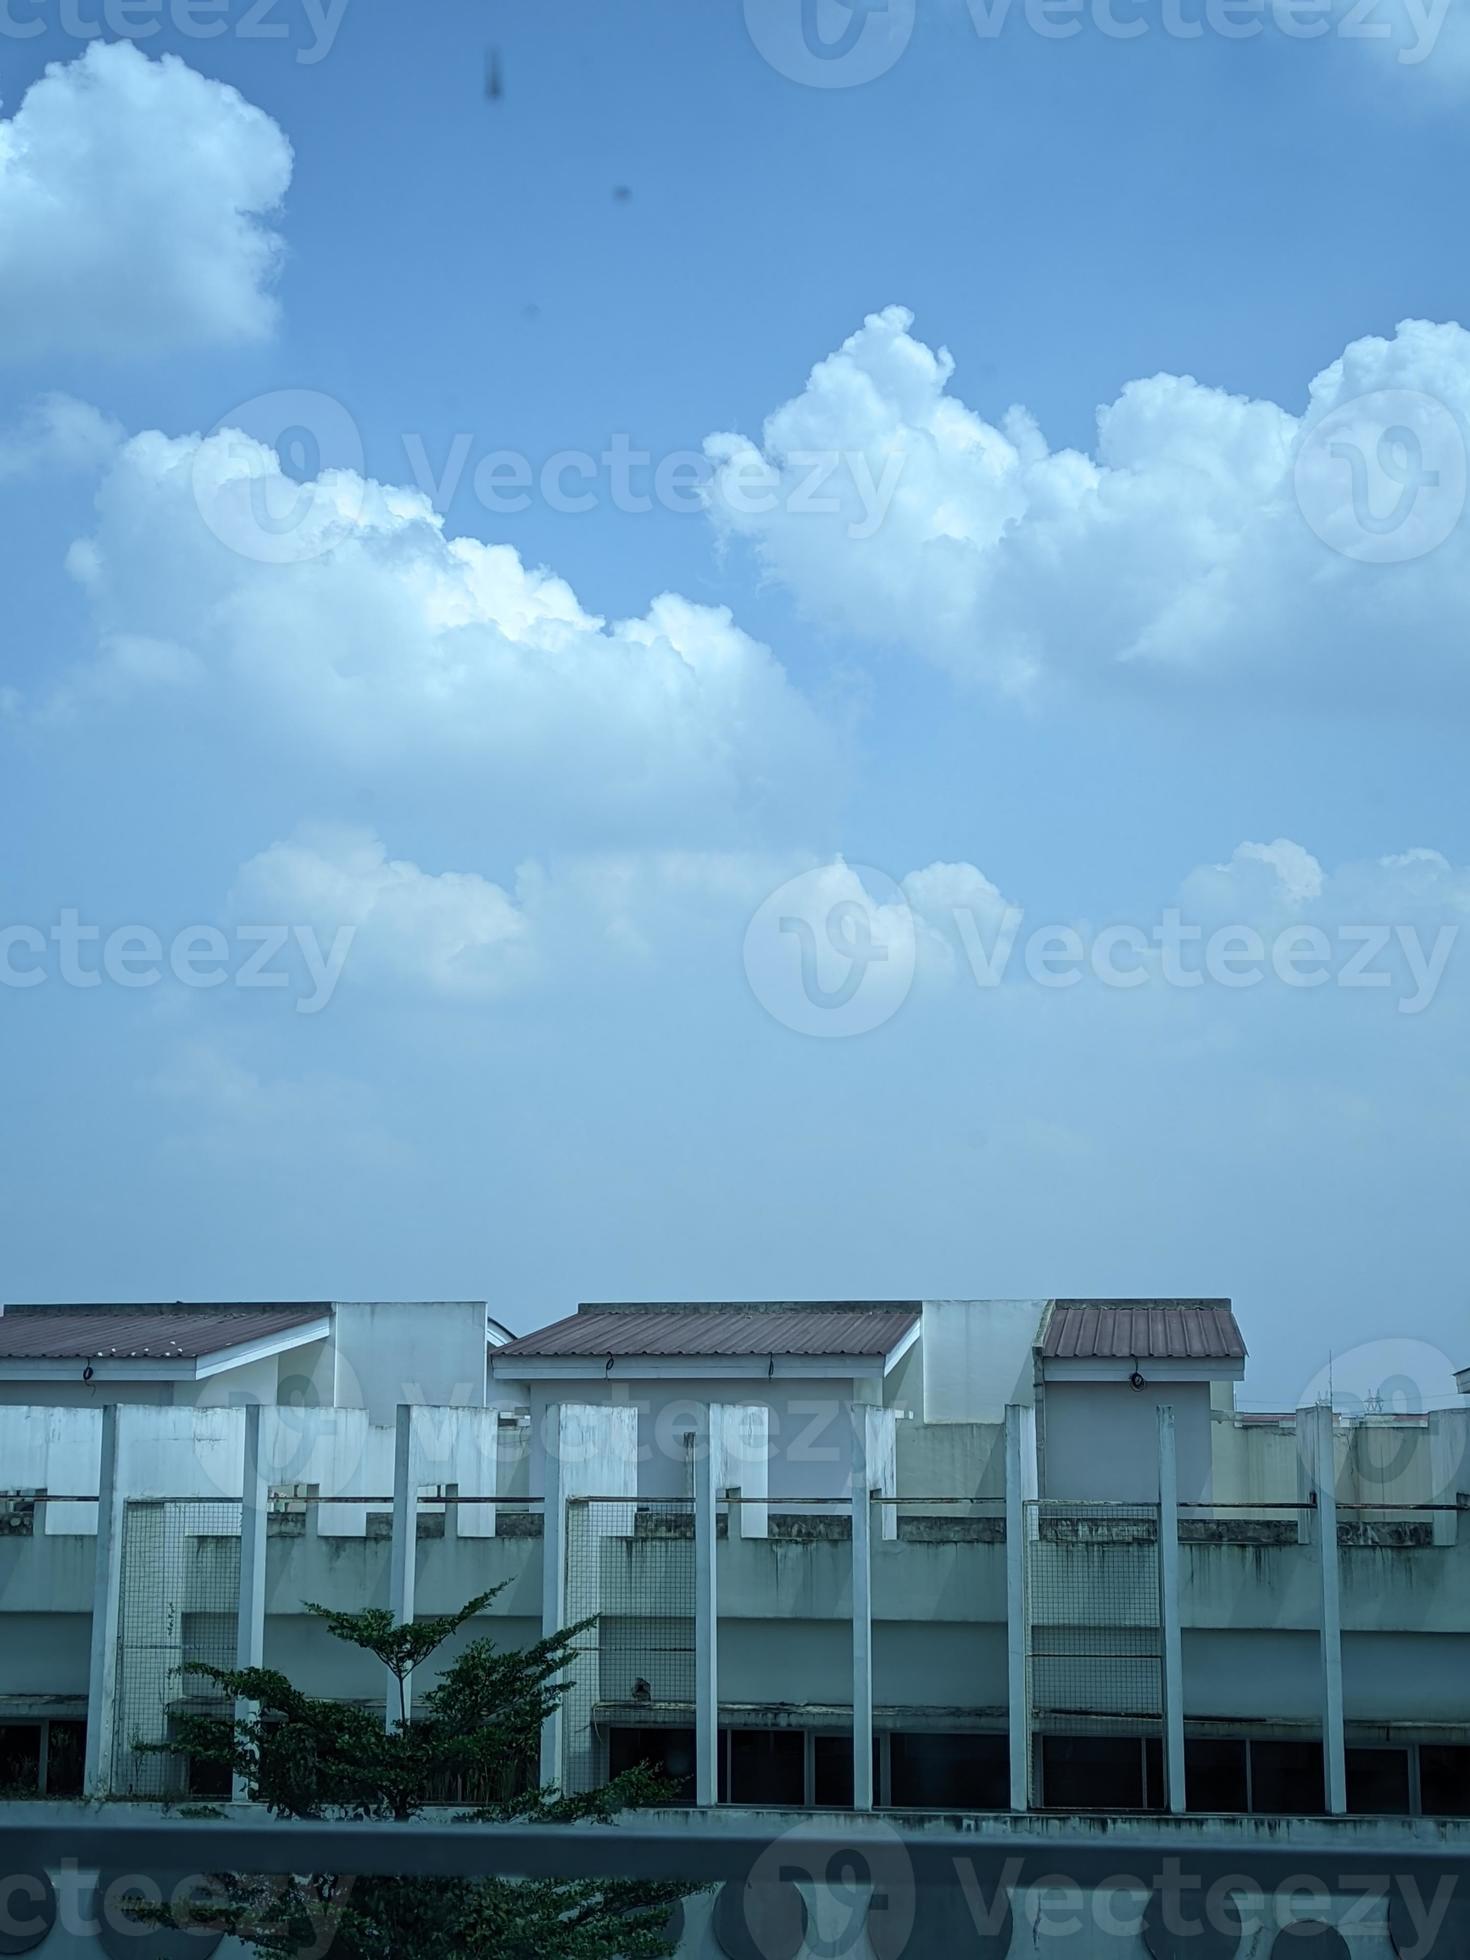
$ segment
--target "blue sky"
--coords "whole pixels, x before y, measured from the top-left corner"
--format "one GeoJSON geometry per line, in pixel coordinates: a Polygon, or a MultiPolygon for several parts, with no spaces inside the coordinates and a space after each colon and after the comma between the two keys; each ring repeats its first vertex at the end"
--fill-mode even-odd
{"type": "Polygon", "coordinates": [[[819,0],[818,30],[896,36],[892,65],[854,86],[807,86],[761,55],[800,18],[796,0],[389,4],[222,6],[206,39],[183,4],[8,4],[0,15],[0,500],[7,541],[0,726],[6,1112],[0,1291],[8,1299],[485,1296],[518,1327],[590,1298],[1231,1293],[1255,1353],[1250,1399],[1292,1405],[1333,1364],[1366,1392],[1403,1376],[1436,1398],[1470,1357],[1460,1199],[1467,1147],[1465,669],[1470,523],[1463,511],[1470,364],[1460,235],[1470,68],[1459,14],[1309,12],[1296,39],[1268,11],[1131,8],[1011,16],[987,37],[961,0],[859,13],[819,0]],[[133,926],[163,948],[158,981],[71,984],[53,930],[69,908],[98,939],[133,926]],[[1262,976],[1173,984],[1152,940],[1168,913],[1261,946],[1262,976]],[[703,457],[699,490],[623,497],[605,457],[618,446],[658,462],[703,457]],[[1025,948],[1046,927],[1086,948],[1075,985],[1028,972],[1025,948]],[[217,986],[181,982],[169,954],[191,928],[224,939],[217,986]],[[475,488],[496,454],[524,460],[525,509],[475,488]],[[1108,926],[1143,934],[1136,985],[1093,953],[1108,926]],[[1322,984],[1289,983],[1288,932],[1322,934],[1322,984]],[[1013,912],[1015,955],[993,986],[973,966],[1013,912]],[[286,935],[251,985],[249,930],[286,935]],[[559,455],[583,510],[544,488],[559,455]]]}

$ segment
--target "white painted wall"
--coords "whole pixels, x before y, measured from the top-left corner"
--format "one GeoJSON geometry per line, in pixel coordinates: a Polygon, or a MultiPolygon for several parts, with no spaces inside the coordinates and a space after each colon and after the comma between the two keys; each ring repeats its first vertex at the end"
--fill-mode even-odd
{"type": "Polygon", "coordinates": [[[390,1303],[336,1303],[333,1310],[334,1400],[338,1406],[366,1409],[374,1423],[390,1426],[401,1403],[484,1408],[487,1401],[487,1348],[483,1302],[394,1302],[390,1303]]]}
{"type": "Polygon", "coordinates": [[[638,1420],[638,1494],[649,1498],[686,1497],[690,1489],[683,1437],[698,1430],[700,1411],[710,1403],[736,1403],[763,1408],[768,1414],[770,1441],[769,1495],[772,1500],[844,1496],[850,1488],[852,1382],[846,1379],[764,1380],[734,1378],[678,1381],[615,1377],[611,1380],[530,1383],[531,1433],[531,1492],[544,1494],[548,1410],[559,1401],[636,1409],[638,1420]]]}
{"type": "Polygon", "coordinates": [[[764,1502],[769,1492],[770,1417],[768,1409],[759,1404],[710,1404],[710,1441],[713,1485],[717,1500],[728,1491],[737,1490],[744,1501],[730,1508],[730,1529],[733,1536],[764,1539],[768,1534],[768,1505],[764,1502]]]}
{"type": "Polygon", "coordinates": [[[180,1381],[174,1384],[173,1406],[233,1408],[251,1404],[273,1406],[278,1398],[279,1362],[283,1357],[271,1355],[193,1382],[180,1381]]]}
{"type": "Polygon", "coordinates": [[[925,1300],[922,1312],[923,1420],[930,1423],[1003,1423],[1007,1404],[1031,1405],[1034,1400],[1034,1353],[1046,1300],[925,1300]]]}
{"type": "MultiPolygon", "coordinates": [[[[1336,1489],[1339,1503],[1383,1504],[1382,1517],[1393,1517],[1395,1507],[1454,1502],[1458,1493],[1470,1489],[1470,1409],[1435,1411],[1414,1423],[1371,1416],[1335,1424],[1336,1489]]],[[[1212,1439],[1215,1503],[1252,1505],[1289,1504],[1299,1498],[1299,1446],[1292,1416],[1277,1423],[1246,1422],[1216,1410],[1212,1439]]]]}
{"type": "Polygon", "coordinates": [[[1175,1409],[1181,1502],[1209,1501],[1212,1489],[1210,1384],[1206,1382],[1154,1382],[1137,1391],[1123,1381],[1047,1381],[1043,1414],[1044,1492],[1050,1498],[1098,1499],[1155,1502],[1158,1496],[1158,1407],[1168,1405],[1175,1409]]]}

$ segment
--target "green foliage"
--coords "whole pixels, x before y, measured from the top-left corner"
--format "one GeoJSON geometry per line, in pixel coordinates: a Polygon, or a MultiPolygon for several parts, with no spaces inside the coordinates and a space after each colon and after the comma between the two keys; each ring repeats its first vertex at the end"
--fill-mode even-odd
{"type": "MultiPolygon", "coordinates": [[[[244,1719],[183,1715],[169,1743],[147,1745],[229,1768],[259,1801],[281,1818],[411,1819],[432,1804],[456,1804],[461,1822],[607,1823],[629,1809],[671,1800],[673,1791],[647,1770],[632,1771],[591,1794],[570,1797],[531,1781],[543,1723],[561,1702],[584,1622],[522,1650],[500,1651],[486,1638],[469,1642],[416,1701],[414,1716],[386,1728],[376,1712],[303,1694],[277,1670],[194,1667],[225,1696],[254,1706],[244,1719]]],[[[675,1951],[662,1932],[671,1908],[690,1888],[641,1882],[380,1879],[318,1874],[288,1879],[218,1878],[222,1902],[200,1913],[276,1960],[301,1960],[330,1951],[336,1960],[602,1960],[659,1960],[675,1951]]],[[[309,1605],[337,1638],[377,1656],[403,1689],[414,1670],[497,1595],[490,1591],[451,1616],[402,1626],[380,1608],[345,1614],[309,1605]]]]}

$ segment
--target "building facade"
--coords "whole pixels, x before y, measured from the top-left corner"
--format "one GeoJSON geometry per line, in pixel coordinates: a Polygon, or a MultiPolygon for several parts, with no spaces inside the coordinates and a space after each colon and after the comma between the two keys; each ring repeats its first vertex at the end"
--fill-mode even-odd
{"type": "MultiPolygon", "coordinates": [[[[657,1762],[678,1785],[689,1818],[762,1819],[797,1844],[812,1821],[840,1817],[861,1844],[948,1818],[983,1832],[1132,1830],[1240,1851],[1289,1840],[1307,1854],[1470,1845],[1470,1412],[1345,1421],[1316,1406],[1265,1420],[1235,1410],[1247,1352],[1229,1302],[1040,1300],[597,1304],[533,1334],[509,1339],[476,1302],[362,1307],[8,1309],[0,1318],[0,1750],[11,1792],[167,1802],[218,1792],[184,1757],[147,1754],[188,1702],[187,1661],[261,1659],[315,1693],[382,1703],[380,1671],[345,1659],[304,1603],[436,1614],[503,1587],[471,1632],[511,1645],[589,1619],[562,1714],[545,1729],[542,1774],[573,1790],[636,1762],[657,1762]]],[[[1137,1913],[1082,1914],[1082,1930],[1029,1894],[970,1951],[1138,1954],[1309,1952],[1273,1898],[1230,1946],[1177,1948],[1145,1921],[1146,1887],[1137,1913]]],[[[817,1881],[759,1926],[721,1894],[685,1908],[689,1954],[935,1951],[938,1920],[897,1936],[860,1915],[836,1949],[817,1881]]],[[[1351,1955],[1402,1954],[1385,1905],[1375,1921],[1330,1888],[1312,1910],[1351,1955]]]]}

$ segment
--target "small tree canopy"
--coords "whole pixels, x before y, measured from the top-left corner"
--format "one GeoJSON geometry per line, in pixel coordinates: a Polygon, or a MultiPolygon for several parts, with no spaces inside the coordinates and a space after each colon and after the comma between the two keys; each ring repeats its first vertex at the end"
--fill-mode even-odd
{"type": "MultiPolygon", "coordinates": [[[[137,1745],[226,1767],[277,1817],[410,1820],[432,1804],[457,1804],[459,1821],[610,1822],[629,1809],[672,1800],[673,1788],[644,1768],[623,1774],[598,1791],[570,1797],[533,1781],[542,1725],[569,1690],[564,1675],[590,1620],[519,1650],[500,1650],[488,1638],[470,1641],[417,1700],[415,1713],[386,1727],[377,1711],[306,1695],[275,1669],[191,1666],[234,1702],[252,1704],[245,1718],[183,1714],[169,1743],[137,1745]]],[[[331,1953],[343,1960],[616,1960],[660,1960],[676,1950],[664,1932],[672,1908],[691,1888],[673,1883],[479,1879],[389,1879],[318,1874],[279,1879],[220,1875],[223,1903],[193,1915],[232,1932],[275,1960],[331,1953]]],[[[497,1596],[498,1588],[471,1599],[458,1613],[404,1625],[380,1608],[346,1614],[309,1604],[335,1637],[377,1656],[403,1689],[412,1672],[497,1596]]],[[[139,1916],[165,1918],[168,1909],[138,1909],[139,1916]]]]}

